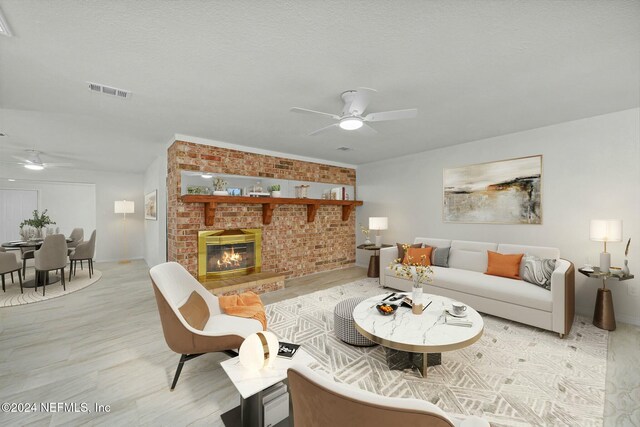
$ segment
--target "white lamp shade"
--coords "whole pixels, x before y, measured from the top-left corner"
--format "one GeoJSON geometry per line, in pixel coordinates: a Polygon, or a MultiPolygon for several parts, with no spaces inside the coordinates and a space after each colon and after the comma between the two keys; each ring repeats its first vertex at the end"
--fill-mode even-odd
{"type": "Polygon", "coordinates": [[[134,213],[134,203],[135,202],[131,201],[121,200],[123,201],[115,201],[114,206],[114,213],[120,214],[121,213],[134,213]]]}
{"type": "Polygon", "coordinates": [[[241,365],[248,369],[255,370],[259,370],[268,367],[272,365],[277,355],[279,347],[279,342],[276,336],[272,332],[264,331],[252,334],[245,338],[239,350],[239,357],[241,365]]]}
{"type": "Polygon", "coordinates": [[[386,217],[370,217],[369,220],[369,229],[372,230],[387,230],[388,228],[388,218],[386,217]]]}
{"type": "Polygon", "coordinates": [[[590,240],[594,241],[613,242],[622,241],[622,220],[591,220],[590,225],[590,240]]]}

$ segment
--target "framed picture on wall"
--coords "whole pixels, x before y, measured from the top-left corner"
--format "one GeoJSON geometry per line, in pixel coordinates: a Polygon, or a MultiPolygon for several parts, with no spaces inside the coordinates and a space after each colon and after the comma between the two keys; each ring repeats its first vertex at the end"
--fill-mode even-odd
{"type": "Polygon", "coordinates": [[[533,224],[542,224],[541,182],[542,178],[542,155],[533,156],[464,166],[443,170],[443,221],[453,223],[533,224]]]}
{"type": "Polygon", "coordinates": [[[157,220],[157,190],[153,190],[145,195],[145,201],[144,205],[145,217],[146,220],[157,220]]]}

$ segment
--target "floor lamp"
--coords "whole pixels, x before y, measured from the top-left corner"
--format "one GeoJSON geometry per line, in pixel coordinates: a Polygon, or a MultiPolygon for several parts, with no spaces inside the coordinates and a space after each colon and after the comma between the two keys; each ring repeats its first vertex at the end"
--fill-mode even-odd
{"type": "Polygon", "coordinates": [[[123,214],[123,226],[124,258],[119,262],[122,264],[131,262],[127,258],[127,244],[126,221],[126,213],[134,213],[134,201],[129,201],[123,200],[121,201],[115,201],[114,206],[114,213],[119,214],[123,214]]]}

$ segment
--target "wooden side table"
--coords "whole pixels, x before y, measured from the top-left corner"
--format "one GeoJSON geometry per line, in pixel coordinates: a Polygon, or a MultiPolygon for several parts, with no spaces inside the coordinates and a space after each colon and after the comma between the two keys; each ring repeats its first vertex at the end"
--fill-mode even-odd
{"type": "Polygon", "coordinates": [[[606,279],[615,279],[619,281],[633,279],[635,275],[620,276],[607,273],[601,272],[598,267],[594,267],[593,271],[585,270],[581,267],[578,271],[584,275],[591,278],[602,279],[602,288],[598,288],[593,320],[593,324],[597,327],[605,330],[612,331],[616,329],[616,324],[611,290],[606,288],[606,279]]]}
{"type": "Polygon", "coordinates": [[[391,247],[394,245],[384,244],[377,246],[374,244],[362,244],[356,247],[358,249],[374,251],[370,258],[367,276],[373,278],[378,278],[380,275],[379,249],[391,247]]]}

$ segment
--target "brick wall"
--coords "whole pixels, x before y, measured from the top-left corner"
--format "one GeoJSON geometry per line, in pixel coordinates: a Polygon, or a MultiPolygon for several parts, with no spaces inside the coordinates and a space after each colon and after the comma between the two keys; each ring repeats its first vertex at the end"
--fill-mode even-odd
{"type": "Polygon", "coordinates": [[[341,221],[341,206],[320,206],[314,222],[307,223],[306,205],[280,205],[274,210],[271,225],[262,225],[262,205],[217,204],[214,226],[208,227],[204,225],[204,206],[200,203],[184,203],[180,200],[181,186],[181,170],[199,171],[327,183],[356,186],[356,171],[352,169],[257,154],[181,141],[175,141],[168,150],[168,175],[167,180],[168,202],[167,224],[168,230],[168,260],[180,263],[197,277],[197,235],[200,230],[215,229],[262,228],[262,271],[282,272],[288,277],[302,276],[317,272],[350,266],[355,263],[355,209],[347,221],[341,221]]]}

